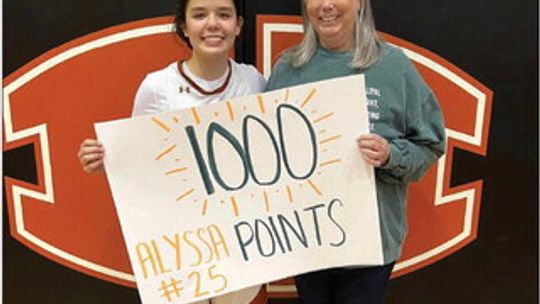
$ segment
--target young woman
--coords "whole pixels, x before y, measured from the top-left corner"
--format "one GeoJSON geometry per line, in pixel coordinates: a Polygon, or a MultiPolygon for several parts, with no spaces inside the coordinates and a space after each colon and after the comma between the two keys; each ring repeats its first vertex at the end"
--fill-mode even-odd
{"type": "Polygon", "coordinates": [[[402,51],[383,42],[378,36],[375,28],[369,0],[302,0],[304,24],[304,37],[301,43],[284,54],[273,70],[266,89],[271,90],[326,79],[364,73],[369,103],[371,133],[359,135],[357,142],[359,152],[366,162],[374,166],[384,259],[384,265],[373,267],[358,267],[330,269],[301,275],[296,278],[297,291],[303,304],[377,304],[382,302],[384,292],[395,262],[400,256],[407,229],[406,210],[407,187],[410,182],[418,180],[445,150],[445,135],[442,114],[434,95],[402,51]]]}
{"type": "MultiPolygon", "coordinates": [[[[176,33],[193,51],[191,57],[186,60],[173,63],[161,70],[148,74],[138,89],[135,99],[132,115],[155,114],[160,112],[192,107],[211,103],[237,96],[254,94],[264,90],[265,82],[263,77],[253,66],[240,64],[228,58],[229,53],[234,46],[235,40],[240,33],[243,23],[243,19],[239,12],[239,0],[180,0],[175,18],[176,33]]],[[[78,156],[82,166],[86,172],[103,171],[104,148],[96,139],[85,139],[81,145],[78,156]]],[[[211,299],[211,303],[220,304],[248,304],[256,297],[260,287],[256,286],[211,299]]]]}

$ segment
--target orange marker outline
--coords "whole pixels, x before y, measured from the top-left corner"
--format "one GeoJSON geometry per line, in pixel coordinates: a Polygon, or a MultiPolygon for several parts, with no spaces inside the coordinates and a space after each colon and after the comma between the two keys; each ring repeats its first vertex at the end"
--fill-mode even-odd
{"type": "Polygon", "coordinates": [[[191,194],[196,190],[193,188],[189,190],[180,195],[176,200],[177,201],[179,201],[191,194]]]}
{"type": "Polygon", "coordinates": [[[308,183],[316,193],[320,196],[322,195],[322,193],[316,185],[309,179],[307,181],[308,183]]]}
{"type": "Polygon", "coordinates": [[[318,123],[334,115],[334,112],[326,114],[325,115],[313,121],[313,125],[314,124],[318,123]]]}
{"type": "Polygon", "coordinates": [[[337,139],[341,137],[341,135],[338,135],[328,138],[325,139],[320,141],[319,144],[324,144],[337,139]]]}
{"type": "Polygon", "coordinates": [[[165,175],[170,175],[181,172],[188,170],[188,168],[186,167],[183,167],[175,169],[165,172],[165,175]]]}
{"type": "Polygon", "coordinates": [[[286,187],[286,188],[289,201],[289,202],[293,203],[291,202],[294,202],[291,188],[288,184],[286,187]]]}
{"type": "Polygon", "coordinates": [[[239,216],[239,210],[237,201],[235,197],[233,196],[231,196],[230,199],[231,199],[231,203],[233,210],[233,212],[235,216],[239,216]]]}
{"type": "Polygon", "coordinates": [[[303,102],[300,107],[303,108],[310,102],[312,98],[315,94],[316,93],[316,89],[314,89],[316,88],[312,89],[308,96],[306,98],[303,102]]]}
{"type": "Polygon", "coordinates": [[[265,114],[266,110],[265,111],[264,100],[262,97],[263,96],[258,95],[257,98],[259,107],[262,114],[265,114]]]}
{"type": "Polygon", "coordinates": [[[196,108],[192,107],[191,110],[191,112],[193,116],[195,122],[198,126],[201,122],[201,119],[196,108]]]}
{"type": "Polygon", "coordinates": [[[229,101],[226,102],[226,103],[229,116],[230,120],[233,121],[234,121],[234,110],[231,102],[229,101]]]}
{"type": "Polygon", "coordinates": [[[171,130],[166,124],[157,118],[156,117],[152,117],[151,120],[159,127],[167,132],[170,132],[171,130]]]}
{"type": "Polygon", "coordinates": [[[329,165],[336,163],[341,162],[341,159],[337,158],[339,159],[335,159],[320,163],[319,166],[321,167],[329,165]]]}
{"type": "Polygon", "coordinates": [[[177,146],[176,144],[175,144],[171,146],[156,156],[155,160],[159,160],[165,156],[166,155],[172,152],[177,146]]]}

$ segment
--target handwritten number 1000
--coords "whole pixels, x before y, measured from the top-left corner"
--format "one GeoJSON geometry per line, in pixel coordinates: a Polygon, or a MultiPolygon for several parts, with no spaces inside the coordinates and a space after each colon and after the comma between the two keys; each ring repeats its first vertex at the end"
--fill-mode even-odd
{"type": "Polygon", "coordinates": [[[313,173],[316,167],[318,154],[315,131],[308,118],[300,110],[293,106],[286,104],[278,105],[276,116],[278,131],[278,140],[268,125],[258,117],[251,115],[247,115],[244,119],[242,125],[242,141],[240,141],[230,132],[218,123],[214,122],[210,123],[206,135],[206,161],[203,155],[200,145],[193,127],[188,125],[185,129],[200,173],[200,175],[208,195],[215,193],[215,188],[213,180],[226,191],[231,191],[238,190],[245,186],[250,178],[257,184],[264,186],[275,184],[279,179],[281,175],[282,162],[289,176],[297,180],[303,180],[309,178],[313,173]],[[285,111],[289,111],[291,115],[297,115],[306,126],[309,134],[309,139],[311,143],[311,165],[306,172],[294,172],[291,165],[287,147],[284,138],[283,116],[285,111]],[[264,133],[268,138],[272,144],[272,148],[275,154],[275,168],[273,176],[267,180],[262,180],[258,178],[252,163],[251,151],[252,147],[249,145],[250,125],[255,123],[260,125],[264,129],[264,133]],[[220,136],[230,144],[242,161],[243,173],[243,177],[241,181],[238,185],[231,185],[224,181],[221,175],[216,162],[216,152],[214,148],[214,140],[215,136],[220,136]]]}

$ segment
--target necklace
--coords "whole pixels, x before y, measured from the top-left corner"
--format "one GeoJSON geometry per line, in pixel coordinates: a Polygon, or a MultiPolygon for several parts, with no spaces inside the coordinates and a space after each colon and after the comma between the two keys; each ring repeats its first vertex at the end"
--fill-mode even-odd
{"type": "MultiPolygon", "coordinates": [[[[230,81],[231,75],[232,70],[230,61],[228,59],[228,68],[229,70],[225,80],[222,85],[215,89],[211,91],[207,91],[202,88],[193,80],[186,74],[183,68],[183,65],[184,61],[179,61],[178,64],[178,69],[182,77],[196,90],[203,95],[211,95],[220,93],[224,91],[228,85],[230,81]]],[[[186,91],[189,93],[189,90],[186,91]]]]}

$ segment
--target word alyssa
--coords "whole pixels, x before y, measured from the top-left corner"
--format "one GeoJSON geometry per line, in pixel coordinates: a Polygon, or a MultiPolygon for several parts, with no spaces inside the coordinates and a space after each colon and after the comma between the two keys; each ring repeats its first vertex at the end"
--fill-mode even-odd
{"type": "Polygon", "coordinates": [[[254,251],[264,257],[270,257],[276,254],[278,250],[283,254],[294,251],[298,247],[308,248],[313,244],[307,235],[314,235],[317,247],[323,245],[322,235],[335,235],[327,231],[321,232],[321,227],[337,229],[339,239],[332,241],[327,241],[330,246],[339,247],[345,243],[347,238],[346,232],[342,225],[339,224],[334,215],[335,208],[338,207],[344,208],[343,203],[340,199],[334,199],[328,205],[322,204],[318,204],[303,208],[300,213],[297,209],[293,211],[293,221],[281,214],[270,216],[265,219],[256,219],[251,223],[244,221],[237,223],[234,227],[238,243],[243,255],[245,261],[249,260],[248,250],[252,255],[254,251]],[[311,227],[311,234],[306,234],[306,227],[311,227]],[[323,216],[320,215],[320,211],[327,209],[323,216]],[[305,221],[313,223],[306,226],[305,221]]]}
{"type": "Polygon", "coordinates": [[[229,250],[223,234],[218,226],[214,225],[210,225],[203,228],[199,228],[193,231],[189,230],[182,233],[177,233],[170,235],[164,235],[158,239],[153,239],[147,242],[140,242],[135,247],[137,259],[142,270],[145,280],[150,274],[155,276],[173,271],[181,270],[185,264],[191,267],[218,261],[223,257],[229,257],[229,250]],[[169,256],[174,257],[166,261],[163,256],[169,256]],[[173,255],[167,254],[172,251],[173,255]]]}
{"type": "Polygon", "coordinates": [[[275,184],[280,179],[282,168],[282,162],[289,176],[297,180],[304,180],[310,177],[315,171],[318,157],[318,150],[315,131],[307,116],[300,109],[288,104],[282,104],[277,107],[276,115],[278,134],[278,140],[269,126],[261,119],[252,115],[248,115],[244,118],[242,126],[242,144],[233,134],[218,123],[212,122],[209,126],[206,133],[206,162],[193,126],[188,126],[185,129],[204,185],[208,196],[216,192],[213,180],[226,191],[234,191],[239,190],[245,186],[250,178],[259,186],[266,186],[275,184]],[[305,124],[312,151],[310,159],[303,159],[310,164],[305,172],[294,172],[287,153],[288,149],[285,141],[284,116],[296,117],[305,124]],[[269,179],[263,180],[257,176],[256,168],[254,168],[249,144],[250,128],[252,124],[259,124],[272,146],[263,148],[274,153],[274,175],[269,179]],[[242,178],[239,184],[233,185],[224,180],[217,165],[214,142],[216,136],[221,136],[227,143],[231,145],[242,161],[242,178]]]}

